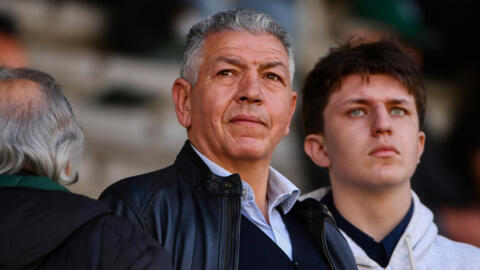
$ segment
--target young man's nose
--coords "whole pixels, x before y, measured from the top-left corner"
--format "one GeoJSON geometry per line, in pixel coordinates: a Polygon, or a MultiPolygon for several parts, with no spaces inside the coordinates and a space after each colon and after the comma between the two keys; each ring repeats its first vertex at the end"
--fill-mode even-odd
{"type": "Polygon", "coordinates": [[[380,106],[375,108],[374,108],[373,112],[371,116],[372,117],[371,122],[371,132],[373,136],[382,135],[382,134],[386,134],[390,135],[392,133],[391,116],[387,108],[383,107],[384,106],[380,106]]]}
{"type": "Polygon", "coordinates": [[[237,96],[237,100],[240,102],[257,103],[261,103],[263,99],[263,93],[261,87],[260,79],[258,75],[253,73],[254,72],[249,72],[244,75],[239,84],[237,91],[238,91],[237,96]]]}

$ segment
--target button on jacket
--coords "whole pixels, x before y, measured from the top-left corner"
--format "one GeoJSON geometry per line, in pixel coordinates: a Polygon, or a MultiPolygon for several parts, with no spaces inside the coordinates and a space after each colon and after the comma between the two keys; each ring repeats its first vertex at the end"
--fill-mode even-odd
{"type": "MultiPolygon", "coordinates": [[[[172,263],[175,269],[238,269],[240,236],[242,183],[237,173],[227,177],[220,177],[212,173],[187,141],[178,156],[173,165],[157,171],[125,179],[114,184],[103,192],[100,199],[108,203],[116,214],[128,218],[154,237],[166,248],[172,258],[172,263]]],[[[353,257],[346,241],[335,226],[331,219],[327,217],[325,209],[315,199],[296,204],[288,215],[293,215],[308,227],[318,245],[318,249],[324,257],[331,269],[356,269],[353,257]]]]}

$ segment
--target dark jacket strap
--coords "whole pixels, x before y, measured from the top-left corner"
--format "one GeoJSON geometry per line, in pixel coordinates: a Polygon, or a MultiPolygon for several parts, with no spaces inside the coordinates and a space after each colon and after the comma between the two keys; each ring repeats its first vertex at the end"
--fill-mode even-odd
{"type": "Polygon", "coordinates": [[[337,228],[333,217],[327,207],[318,201],[312,198],[299,202],[297,202],[292,210],[295,215],[306,224],[307,229],[313,239],[314,239],[318,249],[321,250],[329,267],[333,270],[353,270],[357,269],[356,263],[350,248],[346,240],[337,228]]]}

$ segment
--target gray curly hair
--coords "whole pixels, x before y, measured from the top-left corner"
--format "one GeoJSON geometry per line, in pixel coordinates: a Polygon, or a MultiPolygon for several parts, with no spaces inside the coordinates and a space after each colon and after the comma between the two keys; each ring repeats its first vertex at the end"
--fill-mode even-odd
{"type": "Polygon", "coordinates": [[[0,67],[0,174],[13,174],[25,168],[32,170],[40,176],[45,176],[63,184],[72,184],[78,179],[78,173],[73,170],[68,176],[66,172],[68,164],[78,160],[82,152],[84,139],[83,132],[74,116],[70,104],[62,93],[62,89],[49,74],[26,68],[11,69],[0,67]],[[38,91],[31,91],[32,88],[38,91]]]}
{"type": "Polygon", "coordinates": [[[285,48],[289,57],[290,81],[293,81],[295,66],[291,39],[286,30],[282,27],[280,23],[267,14],[255,10],[245,9],[236,9],[217,13],[201,21],[193,26],[187,35],[187,42],[180,74],[181,77],[189,82],[193,87],[197,80],[199,67],[202,61],[202,51],[206,37],[210,33],[215,33],[225,31],[247,31],[254,34],[270,34],[278,38],[285,48]]]}

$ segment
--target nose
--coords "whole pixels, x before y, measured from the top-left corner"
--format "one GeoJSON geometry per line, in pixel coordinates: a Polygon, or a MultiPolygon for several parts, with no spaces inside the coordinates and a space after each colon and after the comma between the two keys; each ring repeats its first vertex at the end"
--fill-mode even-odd
{"type": "Polygon", "coordinates": [[[372,136],[377,136],[385,134],[387,135],[391,135],[392,133],[392,128],[391,117],[387,109],[387,108],[378,106],[380,107],[375,108],[372,115],[371,124],[371,130],[372,136]]]}
{"type": "Polygon", "coordinates": [[[241,103],[251,103],[258,104],[262,103],[263,99],[263,93],[261,89],[261,85],[260,84],[258,75],[251,73],[246,73],[240,82],[238,88],[237,97],[237,101],[241,103]]]}

